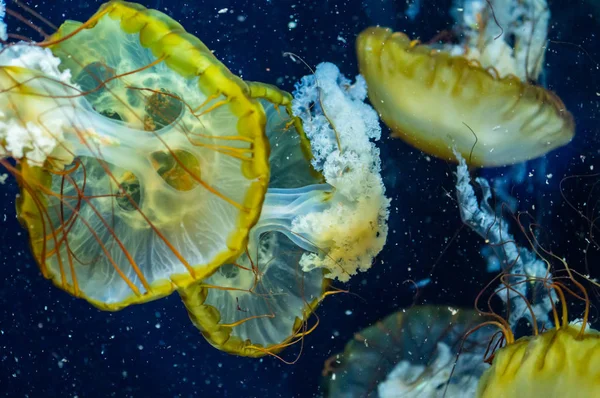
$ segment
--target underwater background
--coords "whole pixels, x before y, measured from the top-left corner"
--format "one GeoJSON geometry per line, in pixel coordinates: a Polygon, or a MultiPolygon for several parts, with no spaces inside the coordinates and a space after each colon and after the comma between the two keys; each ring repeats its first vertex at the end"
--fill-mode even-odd
{"type": "MultiPolygon", "coordinates": [[[[16,183],[10,177],[2,189],[0,224],[0,395],[10,397],[141,397],[310,397],[323,395],[322,372],[324,361],[341,350],[353,334],[393,312],[416,303],[471,308],[477,294],[491,278],[481,253],[482,239],[462,225],[454,195],[454,165],[429,156],[388,135],[388,129],[382,123],[383,137],[381,141],[382,177],[392,201],[387,244],[370,271],[355,277],[347,284],[333,284],[350,292],[329,297],[318,309],[319,327],[305,339],[299,360],[291,366],[271,357],[256,359],[233,356],[212,348],[192,325],[178,297],[172,296],[112,313],[100,311],[58,289],[42,277],[29,250],[27,236],[15,217],[16,183]],[[432,280],[417,292],[409,280],[419,281],[432,280]]],[[[354,43],[357,34],[369,25],[383,25],[425,41],[453,25],[451,0],[265,1],[209,1],[153,0],[140,3],[168,14],[204,42],[231,71],[244,79],[275,84],[286,91],[311,70],[283,55],[287,51],[298,55],[312,66],[324,61],[334,62],[348,78],[358,73],[354,43]]],[[[594,228],[571,205],[592,215],[600,195],[597,176],[600,145],[600,44],[600,9],[591,1],[548,1],[552,13],[543,83],[559,95],[574,116],[577,127],[573,142],[541,158],[515,166],[479,171],[482,176],[501,182],[518,202],[518,210],[528,211],[545,231],[538,236],[543,245],[593,277],[599,277],[598,252],[585,241],[594,228]]],[[[66,19],[87,20],[103,1],[24,1],[57,26],[66,19]]],[[[285,359],[293,360],[299,352],[299,345],[282,352],[285,359]]],[[[18,24],[10,15],[6,20],[9,30],[18,24]]],[[[592,311],[592,326],[597,325],[598,312],[592,311]]]]}

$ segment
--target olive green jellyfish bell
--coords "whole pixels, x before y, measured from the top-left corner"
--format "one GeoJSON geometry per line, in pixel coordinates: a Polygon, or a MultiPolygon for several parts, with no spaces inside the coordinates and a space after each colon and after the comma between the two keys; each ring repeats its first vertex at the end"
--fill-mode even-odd
{"type": "Polygon", "coordinates": [[[282,349],[299,342],[312,331],[318,322],[311,315],[322,300],[335,290],[328,288],[330,280],[346,281],[360,272],[368,271],[386,241],[389,202],[379,172],[379,152],[372,141],[380,138],[380,128],[375,111],[363,102],[366,96],[365,81],[359,78],[354,84],[341,75],[335,65],[323,63],[317,66],[315,75],[305,77],[297,86],[293,97],[272,86],[259,83],[249,83],[252,96],[261,99],[268,118],[267,133],[272,151],[270,157],[271,177],[259,221],[251,230],[246,252],[233,263],[224,265],[203,282],[192,284],[179,291],[192,321],[212,345],[227,352],[245,356],[277,355],[282,349]]]}
{"type": "Polygon", "coordinates": [[[478,61],[411,41],[405,34],[378,27],[366,28],[358,37],[356,46],[360,71],[368,83],[369,99],[390,129],[394,137],[398,137],[424,152],[454,162],[453,147],[473,166],[493,167],[513,164],[541,156],[568,143],[574,135],[574,120],[562,102],[555,94],[541,87],[524,82],[514,75],[500,76],[494,68],[484,68],[478,61]]]}
{"type": "Polygon", "coordinates": [[[2,100],[16,112],[3,114],[6,137],[18,129],[38,133],[38,143],[50,142],[37,162],[28,162],[29,148],[18,154],[5,144],[9,156],[16,158],[20,167],[14,173],[21,186],[18,215],[28,231],[33,252],[43,274],[61,288],[105,310],[114,310],[167,295],[177,288],[207,277],[223,264],[234,261],[245,248],[249,230],[257,222],[269,178],[267,138],[265,134],[265,114],[258,101],[250,97],[247,85],[220,63],[201,41],[186,32],[182,26],[164,14],[133,3],[109,2],[85,23],[66,21],[51,38],[36,47],[39,51],[51,51],[60,61],[59,70],[70,73],[72,83],[66,84],[55,79],[28,79],[31,73],[4,67],[2,100]]]}
{"type": "Polygon", "coordinates": [[[466,333],[486,319],[473,309],[457,309],[446,306],[417,305],[410,308],[400,310],[356,333],[346,345],[343,352],[334,355],[325,362],[323,383],[326,397],[336,398],[341,397],[417,398],[422,397],[474,397],[479,377],[489,366],[483,361],[490,337],[497,331],[491,326],[482,327],[465,337],[466,333]]]}

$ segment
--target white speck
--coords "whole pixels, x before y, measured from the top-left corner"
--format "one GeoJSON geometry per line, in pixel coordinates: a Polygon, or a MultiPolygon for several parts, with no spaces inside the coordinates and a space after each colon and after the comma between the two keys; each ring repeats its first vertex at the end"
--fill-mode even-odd
{"type": "Polygon", "coordinates": [[[448,309],[451,313],[453,316],[457,314],[458,312],[458,310],[454,308],[450,307],[448,307],[448,309]]]}
{"type": "Polygon", "coordinates": [[[345,315],[350,316],[348,315],[352,315],[352,311],[350,310],[346,310],[345,313],[345,315]]]}
{"type": "Polygon", "coordinates": [[[139,349],[140,351],[144,349],[143,345],[138,345],[137,349],[138,347],[138,351],[139,349]]]}
{"type": "Polygon", "coordinates": [[[228,8],[222,8],[224,9],[220,9],[218,12],[218,14],[223,14],[227,12],[228,10],[228,8]]]}
{"type": "Polygon", "coordinates": [[[340,35],[338,35],[337,40],[345,44],[347,43],[346,39],[344,38],[340,35]]]}
{"type": "Polygon", "coordinates": [[[161,325],[160,323],[156,323],[155,326],[156,329],[160,329],[161,325]]]}
{"type": "Polygon", "coordinates": [[[297,27],[297,23],[294,21],[290,21],[288,24],[288,28],[291,29],[293,29],[297,27]]]}

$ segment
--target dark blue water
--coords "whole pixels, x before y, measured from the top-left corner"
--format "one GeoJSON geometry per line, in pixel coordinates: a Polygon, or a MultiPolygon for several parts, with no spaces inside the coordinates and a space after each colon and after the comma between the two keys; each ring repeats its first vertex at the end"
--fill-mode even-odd
{"type": "MultiPolygon", "coordinates": [[[[472,307],[475,296],[492,276],[486,274],[480,238],[462,226],[452,192],[454,166],[426,156],[398,140],[388,139],[385,128],[382,153],[384,179],[392,202],[388,243],[372,269],[341,286],[354,294],[341,294],[328,298],[318,311],[320,326],[306,340],[299,360],[292,366],[273,358],[251,359],[223,354],[206,343],[189,321],[177,295],[114,313],[102,312],[54,287],[49,281],[43,279],[29,251],[26,234],[15,219],[16,184],[11,179],[0,190],[0,395],[10,397],[311,397],[323,394],[320,383],[324,360],[342,349],[355,332],[413,301],[414,291],[406,279],[419,280],[431,275],[432,283],[420,292],[416,302],[472,307]]],[[[292,91],[294,82],[310,71],[282,55],[285,51],[299,54],[310,66],[325,61],[336,63],[346,75],[358,74],[354,48],[355,35],[369,25],[382,24],[426,40],[442,30],[451,28],[450,1],[424,1],[414,22],[405,16],[406,0],[290,1],[285,0],[215,1],[152,0],[140,3],[167,13],[204,42],[235,73],[246,79],[275,84],[292,91]]],[[[550,1],[553,16],[549,38],[559,43],[549,42],[545,80],[549,88],[557,92],[575,117],[578,126],[575,141],[530,168],[544,167],[553,178],[536,178],[511,188],[511,193],[520,200],[520,209],[530,211],[548,233],[540,237],[547,246],[575,266],[583,264],[590,224],[567,204],[558,186],[563,177],[600,171],[600,77],[596,62],[600,62],[600,17],[583,1],[550,1]]],[[[66,19],[87,20],[102,1],[26,1],[28,5],[57,25],[66,19]]],[[[594,179],[575,179],[565,183],[563,194],[578,206],[597,202],[600,191],[594,189],[594,179]]],[[[484,172],[489,177],[510,175],[511,167],[484,172]]],[[[292,360],[299,352],[295,346],[283,355],[292,360]]],[[[599,257],[593,247],[588,250],[590,264],[599,257]]],[[[8,17],[9,30],[19,23],[8,17]]]]}

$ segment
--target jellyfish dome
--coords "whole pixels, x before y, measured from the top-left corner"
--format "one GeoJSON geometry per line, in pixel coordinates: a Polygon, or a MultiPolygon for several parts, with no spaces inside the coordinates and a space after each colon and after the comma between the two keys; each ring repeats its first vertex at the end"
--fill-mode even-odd
{"type": "Polygon", "coordinates": [[[568,325],[564,327],[549,330],[537,336],[524,337],[498,351],[494,357],[492,366],[481,377],[477,390],[477,396],[484,398],[513,396],[574,397],[597,397],[600,387],[600,333],[590,328],[581,334],[581,326],[568,325]]]}
{"type": "Polygon", "coordinates": [[[359,273],[369,269],[386,241],[389,202],[380,175],[379,153],[373,141],[380,138],[380,129],[375,111],[363,102],[366,96],[365,82],[360,78],[352,85],[333,64],[324,63],[317,66],[315,74],[303,78],[297,86],[293,97],[273,86],[260,83],[249,83],[251,96],[260,100],[267,115],[267,135],[272,149],[269,160],[271,176],[259,220],[251,230],[246,251],[233,262],[225,265],[203,282],[191,284],[179,291],[192,321],[212,345],[227,352],[247,356],[275,355],[284,348],[300,341],[312,331],[317,324],[311,316],[319,303],[330,293],[327,289],[331,280],[347,281],[359,273]]]}
{"type": "Polygon", "coordinates": [[[403,397],[474,397],[479,378],[488,366],[484,362],[485,351],[489,340],[495,330],[487,326],[473,332],[463,341],[463,336],[485,319],[475,311],[425,305],[399,311],[355,334],[354,339],[348,342],[343,353],[334,355],[326,363],[324,371],[324,382],[328,397],[378,397],[382,398],[403,397]],[[456,359],[462,345],[461,355],[456,359]]]}
{"type": "Polygon", "coordinates": [[[473,166],[493,167],[517,163],[541,156],[568,143],[574,135],[574,120],[562,102],[555,94],[541,87],[527,83],[512,74],[502,75],[493,67],[484,67],[478,60],[411,41],[405,34],[378,27],[365,29],[358,37],[356,45],[360,70],[367,82],[371,102],[391,130],[393,136],[398,137],[426,153],[452,161],[456,160],[452,152],[454,147],[473,166]]]}
{"type": "Polygon", "coordinates": [[[1,56],[2,111],[0,129],[3,156],[16,159],[16,168],[5,162],[20,183],[21,193],[17,208],[19,218],[28,231],[32,249],[44,276],[61,288],[108,311],[170,294],[174,289],[207,277],[223,264],[235,260],[246,247],[249,231],[258,219],[269,179],[268,155],[269,146],[265,131],[266,116],[259,102],[249,96],[249,87],[219,62],[205,45],[168,16],[133,3],[109,2],[85,23],[66,21],[53,36],[38,45],[25,44],[6,47],[1,56]]]}

